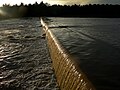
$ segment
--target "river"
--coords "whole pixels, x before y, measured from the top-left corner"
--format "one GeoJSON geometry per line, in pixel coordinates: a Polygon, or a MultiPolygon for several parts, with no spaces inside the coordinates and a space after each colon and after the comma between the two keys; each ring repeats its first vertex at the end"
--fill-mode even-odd
{"type": "Polygon", "coordinates": [[[61,43],[64,48],[74,57],[76,58],[76,61],[81,69],[86,75],[88,78],[93,84],[97,90],[120,90],[120,82],[119,84],[120,76],[120,19],[118,18],[48,18],[49,20],[48,24],[49,28],[54,34],[61,43]]]}
{"type": "Polygon", "coordinates": [[[50,58],[48,50],[47,45],[46,39],[42,38],[41,37],[42,28],[41,27],[39,18],[17,18],[19,19],[15,19],[1,20],[0,23],[0,90],[59,90],[58,86],[57,85],[56,80],[52,66],[52,62],[50,58]]]}

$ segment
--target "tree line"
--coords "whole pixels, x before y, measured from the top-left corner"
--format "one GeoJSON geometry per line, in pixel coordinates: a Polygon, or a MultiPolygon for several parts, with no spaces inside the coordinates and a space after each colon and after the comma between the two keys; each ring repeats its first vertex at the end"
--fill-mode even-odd
{"type": "Polygon", "coordinates": [[[75,5],[77,4],[71,5],[51,5],[47,3],[44,3],[42,2],[38,4],[36,1],[34,4],[31,4],[25,5],[22,3],[19,5],[14,5],[12,6],[5,4],[1,7],[0,8],[0,19],[4,18],[8,18],[25,17],[44,17],[42,16],[47,17],[96,17],[107,18],[105,17],[110,18],[119,18],[120,16],[120,11],[119,13],[120,7],[120,5],[103,4],[97,4],[81,5],[75,5]]]}

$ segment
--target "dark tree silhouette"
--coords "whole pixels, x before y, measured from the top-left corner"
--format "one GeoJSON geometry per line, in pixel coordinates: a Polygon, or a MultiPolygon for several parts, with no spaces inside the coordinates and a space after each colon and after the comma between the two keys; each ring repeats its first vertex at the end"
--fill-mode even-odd
{"type": "Polygon", "coordinates": [[[5,18],[11,18],[15,17],[13,18],[20,17],[39,17],[43,16],[54,17],[97,17],[106,18],[104,17],[111,18],[120,18],[120,14],[119,9],[120,11],[120,5],[103,4],[99,5],[99,4],[80,5],[76,5],[76,4],[71,6],[69,5],[52,5],[51,7],[51,5],[47,3],[43,3],[43,0],[42,2],[38,4],[36,1],[34,4],[23,5],[25,4],[22,3],[18,6],[17,4],[12,6],[11,6],[8,4],[4,4],[2,8],[1,6],[0,9],[4,11],[6,14],[7,15],[2,15],[0,12],[0,19],[5,18]]]}

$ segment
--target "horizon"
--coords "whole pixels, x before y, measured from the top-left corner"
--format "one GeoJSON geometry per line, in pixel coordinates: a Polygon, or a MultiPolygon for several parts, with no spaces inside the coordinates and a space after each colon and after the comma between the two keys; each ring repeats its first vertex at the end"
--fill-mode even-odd
{"type": "Polygon", "coordinates": [[[29,5],[27,4],[34,4],[36,1],[38,4],[43,1],[45,3],[47,3],[51,5],[57,4],[62,5],[75,5],[73,4],[81,5],[94,4],[114,4],[112,5],[119,4],[120,6],[120,1],[118,0],[105,0],[107,1],[101,0],[96,0],[98,1],[94,0],[73,0],[75,1],[67,0],[63,1],[65,0],[56,0],[58,1],[54,0],[21,0],[17,1],[9,0],[3,0],[5,1],[0,1],[0,6],[3,6],[5,4],[13,6],[11,5],[17,5],[15,4],[20,5],[22,2],[25,6],[25,4],[29,5]]]}

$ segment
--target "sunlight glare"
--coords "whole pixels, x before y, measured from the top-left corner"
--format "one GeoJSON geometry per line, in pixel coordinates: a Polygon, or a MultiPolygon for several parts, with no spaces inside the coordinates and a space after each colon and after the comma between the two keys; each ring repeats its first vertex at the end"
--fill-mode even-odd
{"type": "Polygon", "coordinates": [[[47,0],[49,4],[50,2],[51,5],[58,4],[63,5],[65,2],[66,1],[60,0],[55,1],[57,0],[47,0]]]}
{"type": "Polygon", "coordinates": [[[0,15],[5,16],[6,14],[0,7],[0,15]]]}
{"type": "Polygon", "coordinates": [[[41,1],[46,2],[50,0],[0,0],[0,6],[2,6],[4,4],[8,4],[13,5],[17,4],[20,5],[22,3],[27,4],[31,4],[29,3],[34,4],[36,2],[40,3],[41,1]]]}

